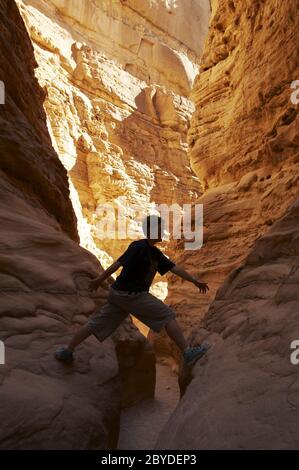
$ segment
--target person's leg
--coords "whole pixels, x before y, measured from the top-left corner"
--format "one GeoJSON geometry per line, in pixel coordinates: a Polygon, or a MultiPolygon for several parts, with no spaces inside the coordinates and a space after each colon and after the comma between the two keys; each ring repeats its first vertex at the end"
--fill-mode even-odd
{"type": "Polygon", "coordinates": [[[168,335],[175,343],[181,351],[183,351],[187,348],[189,347],[188,343],[185,338],[179,325],[176,320],[177,319],[172,319],[165,325],[165,329],[168,335]]]}
{"type": "Polygon", "coordinates": [[[157,332],[160,332],[163,327],[164,327],[169,337],[173,340],[180,350],[184,360],[188,365],[192,365],[199,358],[206,353],[210,346],[207,343],[193,347],[190,346],[185,338],[181,329],[175,318],[175,313],[169,306],[148,292],[146,293],[142,293],[136,297],[132,296],[130,302],[128,301],[131,305],[131,311],[133,315],[152,329],[157,332]]]}
{"type": "Polygon", "coordinates": [[[81,343],[88,337],[92,334],[92,332],[88,325],[89,324],[86,324],[78,330],[76,334],[72,337],[71,341],[69,342],[67,346],[58,348],[54,353],[54,357],[58,360],[64,362],[72,362],[74,358],[73,353],[75,348],[81,343]]]}
{"type": "Polygon", "coordinates": [[[128,314],[119,307],[112,304],[109,301],[101,307],[98,313],[97,313],[82,327],[78,331],[73,337],[67,346],[59,348],[55,353],[54,356],[57,360],[64,362],[70,362],[74,360],[73,352],[76,347],[92,334],[94,334],[97,338],[101,342],[113,333],[115,330],[128,314]]]}
{"type": "Polygon", "coordinates": [[[159,299],[147,291],[135,296],[128,296],[126,301],[132,313],[135,317],[158,333],[164,326],[168,335],[175,343],[182,352],[189,347],[188,343],[185,338],[181,329],[175,318],[175,315],[171,308],[159,299]]]}
{"type": "Polygon", "coordinates": [[[210,347],[211,346],[207,343],[194,347],[189,346],[184,336],[180,327],[175,319],[171,319],[165,326],[165,329],[169,337],[174,341],[181,351],[184,360],[187,365],[193,365],[195,361],[201,357],[207,352],[210,347]]]}
{"type": "Polygon", "coordinates": [[[67,346],[67,350],[68,349],[73,352],[76,347],[88,337],[92,334],[92,332],[87,323],[86,325],[85,325],[77,331],[77,332],[73,337],[67,346]]]}

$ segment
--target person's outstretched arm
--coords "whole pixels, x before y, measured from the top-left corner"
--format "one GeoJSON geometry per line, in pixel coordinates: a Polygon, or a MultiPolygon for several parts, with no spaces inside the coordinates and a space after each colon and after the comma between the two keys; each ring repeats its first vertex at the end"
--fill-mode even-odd
{"type": "Polygon", "coordinates": [[[196,278],[188,273],[181,267],[177,265],[174,266],[174,267],[170,269],[170,271],[183,279],[188,281],[192,283],[199,288],[200,292],[205,293],[209,290],[208,284],[196,278]]]}
{"type": "MultiPolygon", "coordinates": [[[[120,261],[115,261],[111,266],[104,271],[102,272],[100,276],[90,281],[89,286],[89,290],[95,290],[108,278],[115,272],[118,270],[121,265],[120,261]]],[[[115,281],[113,280],[115,279],[111,278],[111,282],[115,281]]]]}

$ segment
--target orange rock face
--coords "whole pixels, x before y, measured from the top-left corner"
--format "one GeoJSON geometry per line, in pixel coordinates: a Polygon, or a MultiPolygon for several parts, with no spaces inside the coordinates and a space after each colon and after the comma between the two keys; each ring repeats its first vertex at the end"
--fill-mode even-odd
{"type": "Polygon", "coordinates": [[[75,217],[70,199],[66,172],[52,146],[42,105],[44,94],[34,77],[35,63],[32,46],[22,19],[14,2],[4,0],[1,5],[0,18],[1,25],[0,42],[0,78],[5,84],[5,104],[0,106],[1,195],[0,210],[1,215],[0,256],[1,269],[0,286],[1,293],[0,322],[1,339],[5,346],[5,365],[0,364],[0,390],[1,412],[0,448],[5,449],[76,449],[114,447],[116,442],[121,401],[125,404],[153,394],[155,365],[153,354],[145,339],[129,321],[110,339],[100,344],[92,337],[79,349],[74,366],[64,367],[53,359],[53,353],[58,346],[66,343],[77,326],[85,322],[87,316],[104,303],[106,291],[102,289],[96,296],[91,296],[87,289],[87,281],[103,270],[95,256],[79,246],[75,217]],[[128,379],[122,386],[121,375],[128,377],[136,365],[135,381],[142,381],[134,388],[128,379]],[[122,352],[121,361],[116,360],[119,348],[122,352]]]}
{"type": "MultiPolygon", "coordinates": [[[[191,371],[181,368],[180,384],[185,394],[159,439],[157,449],[297,448],[298,438],[296,367],[290,363],[290,343],[298,338],[298,184],[299,148],[298,105],[291,101],[292,81],[299,80],[298,35],[298,6],[296,1],[213,0],[211,21],[198,75],[198,59],[201,52],[209,15],[209,0],[184,2],[171,0],[85,1],[75,8],[71,0],[16,0],[28,32],[13,1],[4,0],[0,15],[0,77],[6,88],[5,104],[0,106],[1,193],[0,210],[3,221],[0,238],[1,288],[0,325],[6,353],[6,365],[0,365],[0,421],[0,446],[5,449],[106,448],[116,445],[120,408],[154,394],[155,361],[151,347],[129,319],[110,339],[99,345],[93,337],[80,347],[75,365],[68,369],[53,361],[53,349],[67,342],[74,329],[106,299],[104,288],[94,297],[87,291],[88,280],[108,264],[128,243],[128,239],[101,240],[97,230],[101,216],[95,211],[102,203],[111,203],[116,210],[124,201],[149,209],[155,203],[204,204],[204,245],[200,250],[184,251],[183,240],[172,243],[168,252],[174,260],[209,284],[210,292],[203,296],[190,284],[171,276],[166,302],[172,305],[190,342],[196,344],[207,338],[213,347],[191,371]]],[[[163,334],[151,337],[158,352],[179,358],[177,350],[163,334]]]]}
{"type": "Polygon", "coordinates": [[[212,344],[212,349],[195,366],[192,373],[193,379],[180,403],[162,432],[157,445],[157,449],[297,449],[299,444],[298,430],[299,422],[297,414],[298,398],[297,378],[299,366],[291,363],[291,343],[299,338],[298,316],[299,300],[298,289],[299,221],[299,198],[284,216],[263,236],[256,242],[246,260],[228,276],[218,291],[215,299],[200,325],[193,331],[197,342],[206,339],[212,344]]]}
{"type": "Polygon", "coordinates": [[[203,182],[205,190],[199,201],[204,204],[204,246],[200,251],[180,254],[179,260],[211,285],[209,295],[201,296],[196,290],[174,280],[168,298],[177,310],[179,319],[194,344],[206,339],[213,345],[206,357],[197,363],[191,374],[183,374],[182,379],[192,380],[180,404],[160,436],[158,449],[261,449],[298,448],[299,422],[296,413],[298,368],[290,363],[291,342],[299,338],[298,319],[298,220],[299,140],[298,107],[291,102],[291,83],[299,77],[298,44],[299,27],[296,1],[281,2],[223,1],[213,2],[212,19],[202,61],[202,73],[197,77],[194,89],[196,110],[192,119],[189,139],[192,167],[203,182]]]}
{"type": "Polygon", "coordinates": [[[198,294],[196,288],[174,278],[170,280],[168,301],[177,309],[178,317],[186,332],[190,332],[207,310],[217,290],[227,275],[242,262],[257,239],[266,232],[273,223],[282,216],[298,194],[299,142],[298,107],[291,102],[291,83],[299,76],[298,55],[298,26],[295,2],[285,2],[277,7],[270,1],[262,5],[258,2],[231,2],[222,1],[214,3],[210,27],[202,59],[201,72],[196,79],[193,92],[196,110],[192,118],[188,138],[191,163],[205,190],[196,203],[203,204],[204,244],[200,250],[180,252],[182,245],[178,243],[178,261],[193,273],[209,283],[210,291],[205,295],[198,294]]]}
{"type": "Polygon", "coordinates": [[[117,212],[124,208],[126,220],[132,231],[136,230],[137,214],[132,212],[132,207],[140,207],[145,214],[156,204],[165,204],[194,202],[201,193],[201,184],[191,168],[187,152],[187,132],[194,107],[188,98],[198,69],[197,59],[206,33],[210,8],[208,0],[191,1],[188,10],[181,1],[149,2],[107,2],[86,0],[76,8],[70,0],[30,1],[18,0],[18,4],[34,46],[34,51],[38,66],[36,73],[39,82],[47,92],[45,105],[52,142],[69,174],[72,200],[77,218],[81,245],[93,252],[106,267],[124,250],[132,239],[128,235],[117,239],[112,229],[108,239],[101,237],[98,228],[102,218],[100,207],[107,203],[117,212]],[[195,28],[184,28],[191,20],[199,35],[195,35],[195,28]],[[190,20],[191,10],[194,14],[190,20]]]}

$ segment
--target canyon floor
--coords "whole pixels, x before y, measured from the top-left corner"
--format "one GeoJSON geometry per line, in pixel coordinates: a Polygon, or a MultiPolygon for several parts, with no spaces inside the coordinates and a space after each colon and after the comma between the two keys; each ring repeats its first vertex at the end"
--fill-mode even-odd
{"type": "Polygon", "coordinates": [[[118,450],[149,450],[154,449],[160,432],[164,426],[179,401],[179,389],[177,375],[168,364],[164,363],[162,359],[157,362],[156,369],[156,380],[155,399],[151,399],[145,400],[132,407],[123,410],[121,418],[120,429],[120,433],[118,445],[118,450]]]}

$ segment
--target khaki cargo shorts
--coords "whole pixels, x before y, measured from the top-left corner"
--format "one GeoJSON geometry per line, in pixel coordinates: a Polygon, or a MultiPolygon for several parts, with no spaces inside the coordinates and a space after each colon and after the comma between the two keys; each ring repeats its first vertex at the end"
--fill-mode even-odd
{"type": "Polygon", "coordinates": [[[109,291],[108,302],[102,306],[98,312],[96,311],[94,316],[88,321],[87,325],[95,336],[102,341],[112,334],[120,324],[130,313],[154,331],[158,332],[171,320],[175,318],[175,314],[172,309],[150,293],[146,291],[135,293],[131,293],[124,291],[117,290],[111,287],[109,291]]]}

